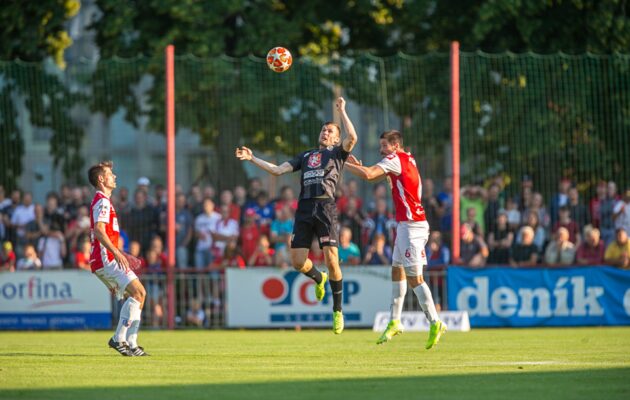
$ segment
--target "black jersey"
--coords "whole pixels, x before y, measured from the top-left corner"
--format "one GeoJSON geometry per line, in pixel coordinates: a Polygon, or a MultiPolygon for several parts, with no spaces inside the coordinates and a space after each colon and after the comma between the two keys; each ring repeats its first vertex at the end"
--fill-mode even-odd
{"type": "Polygon", "coordinates": [[[317,149],[309,150],[299,154],[293,159],[289,161],[295,171],[301,170],[301,184],[300,199],[308,199],[326,196],[330,198],[334,198],[337,184],[341,175],[341,171],[350,153],[344,150],[342,146],[331,146],[324,149],[317,149]]]}

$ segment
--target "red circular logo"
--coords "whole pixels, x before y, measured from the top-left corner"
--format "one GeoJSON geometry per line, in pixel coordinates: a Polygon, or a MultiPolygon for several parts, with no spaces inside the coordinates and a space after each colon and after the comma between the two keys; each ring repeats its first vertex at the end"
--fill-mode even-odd
{"type": "Polygon", "coordinates": [[[271,278],[264,282],[262,287],[262,291],[265,297],[271,300],[276,300],[280,298],[284,295],[285,289],[285,285],[283,281],[279,279],[275,278],[271,278]]]}

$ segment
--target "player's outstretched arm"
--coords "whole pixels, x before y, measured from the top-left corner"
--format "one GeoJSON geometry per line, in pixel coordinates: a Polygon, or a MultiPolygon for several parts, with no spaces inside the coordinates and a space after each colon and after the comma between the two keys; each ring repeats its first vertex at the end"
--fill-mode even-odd
{"type": "Polygon", "coordinates": [[[254,156],[252,150],[244,146],[236,149],[235,154],[238,159],[242,161],[249,161],[258,167],[271,174],[277,176],[293,171],[293,168],[289,162],[285,162],[279,166],[261,159],[254,156]]]}
{"type": "Polygon", "coordinates": [[[350,155],[345,165],[345,167],[349,172],[358,177],[365,180],[372,181],[378,180],[382,179],[385,175],[385,171],[378,165],[374,165],[369,167],[363,166],[360,160],[356,159],[356,156],[350,155]]]}
{"type": "Polygon", "coordinates": [[[346,135],[342,142],[342,146],[345,151],[350,152],[358,141],[358,137],[355,130],[354,126],[351,121],[346,112],[345,107],[346,103],[344,97],[339,97],[336,101],[336,106],[338,111],[339,111],[346,135]]]}

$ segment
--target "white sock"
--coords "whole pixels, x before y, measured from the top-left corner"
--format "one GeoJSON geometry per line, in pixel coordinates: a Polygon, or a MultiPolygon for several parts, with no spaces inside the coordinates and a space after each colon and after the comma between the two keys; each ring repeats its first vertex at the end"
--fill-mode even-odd
{"type": "Polygon", "coordinates": [[[127,342],[132,349],[138,347],[137,340],[138,333],[140,326],[141,319],[141,315],[140,302],[133,298],[133,301],[130,305],[130,316],[131,324],[127,332],[127,342]]]}
{"type": "Polygon", "coordinates": [[[400,321],[405,297],[407,290],[407,282],[408,281],[404,280],[392,282],[392,301],[390,311],[390,320],[396,320],[400,321]]]}
{"type": "Polygon", "coordinates": [[[116,342],[125,342],[127,334],[128,329],[131,325],[131,318],[130,309],[132,301],[137,301],[130,296],[124,303],[120,311],[119,320],[116,331],[114,337],[116,342]]]}
{"type": "Polygon", "coordinates": [[[421,284],[413,289],[419,301],[420,306],[429,322],[433,324],[439,320],[439,317],[436,310],[432,297],[431,292],[425,281],[421,284]]]}

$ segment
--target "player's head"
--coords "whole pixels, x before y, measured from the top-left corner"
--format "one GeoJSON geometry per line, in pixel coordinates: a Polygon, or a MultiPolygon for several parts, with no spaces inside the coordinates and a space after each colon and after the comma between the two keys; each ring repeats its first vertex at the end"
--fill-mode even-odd
{"type": "Polygon", "coordinates": [[[403,145],[403,140],[402,135],[399,131],[395,130],[388,130],[390,131],[383,132],[380,137],[380,155],[386,156],[402,149],[403,145]]]}
{"type": "Polygon", "coordinates": [[[319,144],[325,147],[334,146],[339,144],[341,140],[341,133],[339,125],[333,122],[325,122],[322,126],[319,137],[319,144]]]}
{"type": "Polygon", "coordinates": [[[97,189],[104,188],[112,190],[116,187],[116,175],[114,175],[112,171],[113,165],[113,161],[104,161],[92,166],[88,171],[88,179],[91,185],[97,189]]]}

